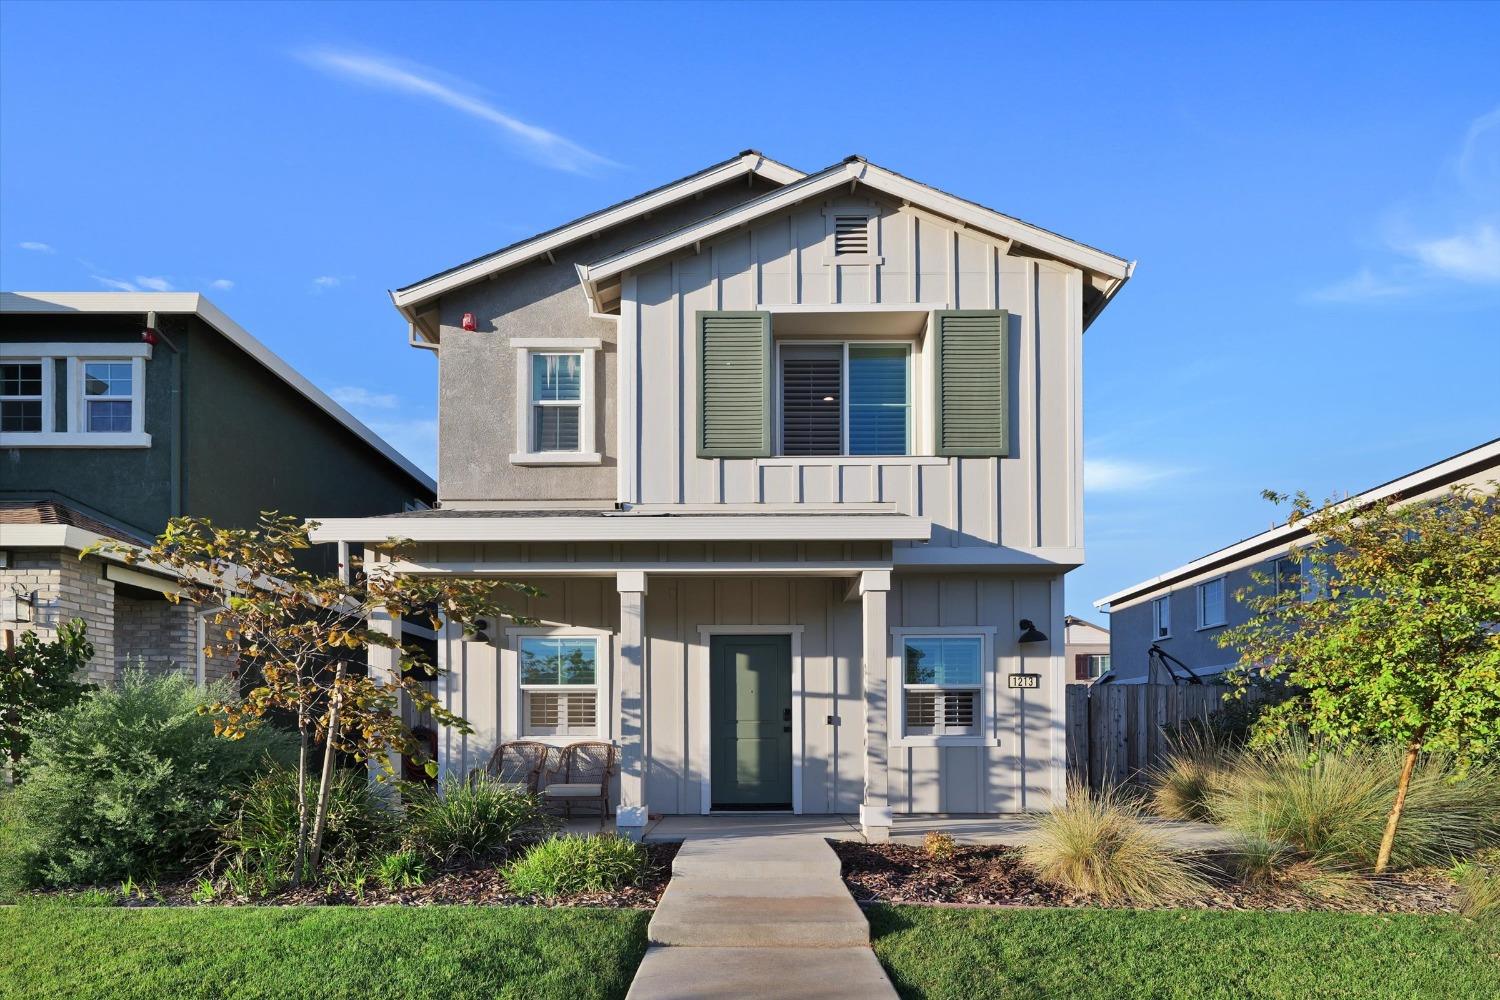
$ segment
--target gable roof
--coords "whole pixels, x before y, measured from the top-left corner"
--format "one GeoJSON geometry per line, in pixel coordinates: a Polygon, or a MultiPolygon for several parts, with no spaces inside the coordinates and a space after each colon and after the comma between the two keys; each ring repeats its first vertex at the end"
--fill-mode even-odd
{"type": "MultiPolygon", "coordinates": [[[[1228,570],[1261,561],[1274,552],[1283,552],[1311,534],[1303,521],[1293,524],[1284,523],[1230,545],[1152,578],[1132,585],[1094,602],[1095,607],[1108,612],[1118,611],[1164,593],[1220,575],[1228,570]]],[[[1500,437],[1483,444],[1352,496],[1340,502],[1358,506],[1393,496],[1416,498],[1459,483],[1481,483],[1491,479],[1500,479],[1500,437]]]]}
{"type": "Polygon", "coordinates": [[[691,225],[577,268],[593,309],[602,312],[615,301],[611,293],[624,272],[749,223],[761,217],[848,184],[862,185],[994,236],[1085,270],[1095,294],[1085,307],[1084,327],[1098,315],[1133,273],[1135,263],[913,180],[854,155],[838,163],[691,225]]]}
{"type": "Polygon", "coordinates": [[[436,493],[436,483],[432,478],[235,322],[203,295],[193,292],[2,292],[0,296],[0,314],[144,314],[150,312],[178,315],[195,315],[274,375],[350,431],[429,491],[436,493]]]}
{"type": "Polygon", "coordinates": [[[684,177],[467,262],[450,268],[390,293],[394,304],[410,321],[415,322],[417,306],[455,288],[489,277],[631,219],[685,199],[739,177],[752,174],[778,184],[787,184],[805,177],[802,172],[767,157],[755,150],[745,150],[735,156],[684,177]]]}

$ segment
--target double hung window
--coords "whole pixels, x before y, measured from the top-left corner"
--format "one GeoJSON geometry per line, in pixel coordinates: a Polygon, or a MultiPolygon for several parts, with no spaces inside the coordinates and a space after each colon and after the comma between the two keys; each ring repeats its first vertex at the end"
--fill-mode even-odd
{"type": "Polygon", "coordinates": [[[0,363],[0,432],[13,433],[41,433],[44,428],[44,363],[38,359],[0,363]]]}
{"type": "Polygon", "coordinates": [[[599,695],[601,671],[607,667],[601,661],[601,640],[593,636],[522,636],[518,643],[520,684],[522,696],[522,733],[527,736],[596,736],[599,732],[599,695]]]}
{"type": "Polygon", "coordinates": [[[904,736],[979,736],[981,732],[984,639],[980,636],[950,635],[907,635],[901,639],[904,736]]]}
{"type": "Polygon", "coordinates": [[[534,353],[530,355],[531,371],[532,451],[538,453],[561,452],[576,452],[581,451],[583,355],[578,353],[534,353]]]}
{"type": "Polygon", "coordinates": [[[1225,586],[1225,578],[1221,577],[1199,584],[1196,589],[1198,616],[1198,628],[1203,629],[1226,625],[1225,586]]]}

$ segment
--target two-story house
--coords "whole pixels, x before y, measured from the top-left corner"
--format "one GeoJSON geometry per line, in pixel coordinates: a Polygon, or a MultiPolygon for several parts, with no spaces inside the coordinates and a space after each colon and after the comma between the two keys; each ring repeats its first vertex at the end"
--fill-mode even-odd
{"type": "MultiPolygon", "coordinates": [[[[59,622],[81,616],[97,651],[88,673],[95,682],[109,682],[126,662],[193,670],[201,680],[224,675],[234,664],[202,653],[207,622],[203,610],[169,601],[173,580],[111,557],[77,555],[103,538],[141,543],[157,535],[171,517],[189,513],[231,527],[252,527],[265,509],[316,517],[374,515],[430,504],[436,484],[419,469],[198,293],[10,293],[0,294],[0,630],[53,636],[59,622]]],[[[330,545],[308,555],[320,570],[332,571],[339,553],[330,545]]]]}
{"type": "Polygon", "coordinates": [[[620,747],[617,826],[637,833],[651,815],[746,810],[857,814],[870,836],[887,835],[895,813],[990,814],[1045,807],[1064,792],[1064,573],[1082,562],[1082,335],[1131,275],[1131,263],[853,157],[807,175],[750,151],[681,180],[393,292],[415,345],[438,353],[440,396],[439,509],[399,517],[326,521],[315,537],[357,544],[398,536],[419,543],[417,555],[389,568],[402,573],[475,575],[534,583],[547,594],[523,607],[542,624],[442,637],[445,703],[474,723],[475,733],[440,738],[440,767],[453,774],[478,766],[499,741],[607,739],[620,747]]]}
{"type": "MultiPolygon", "coordinates": [[[[1095,606],[1110,615],[1110,683],[1178,683],[1213,680],[1237,663],[1236,651],[1219,646],[1218,639],[1229,627],[1244,624],[1252,615],[1251,607],[1237,596],[1265,588],[1295,587],[1304,593],[1318,584],[1303,553],[1318,541],[1304,525],[1283,523],[1095,601],[1095,606]]],[[[1347,498],[1356,505],[1394,496],[1413,501],[1433,498],[1457,483],[1482,488],[1500,479],[1500,442],[1499,438],[1347,498]]]]}

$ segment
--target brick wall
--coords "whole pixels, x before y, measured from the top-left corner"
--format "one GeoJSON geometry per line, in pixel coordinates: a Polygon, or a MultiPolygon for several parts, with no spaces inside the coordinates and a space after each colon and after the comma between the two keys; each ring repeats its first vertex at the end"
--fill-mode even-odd
{"type": "Polygon", "coordinates": [[[73,618],[82,618],[88,625],[88,636],[95,648],[95,655],[87,667],[87,680],[105,685],[115,678],[115,586],[103,578],[102,561],[91,557],[80,561],[74,552],[61,549],[37,550],[10,550],[11,564],[0,570],[0,618],[6,619],[0,626],[17,632],[34,631],[44,640],[56,639],[58,625],[73,618]],[[36,592],[37,598],[31,622],[15,622],[13,597],[16,586],[25,592],[36,592]]]}

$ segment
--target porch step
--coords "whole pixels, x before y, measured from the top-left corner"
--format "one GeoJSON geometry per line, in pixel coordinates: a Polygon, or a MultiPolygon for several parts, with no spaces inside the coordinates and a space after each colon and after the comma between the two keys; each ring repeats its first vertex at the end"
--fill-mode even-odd
{"type": "Polygon", "coordinates": [[[745,879],[673,878],[649,924],[648,937],[651,944],[696,948],[707,947],[825,949],[869,946],[869,924],[841,882],[819,884],[802,879],[745,879]]]}
{"type": "Polygon", "coordinates": [[[759,838],[696,839],[685,842],[674,859],[673,877],[694,878],[701,876],[718,879],[729,877],[740,879],[831,879],[839,886],[840,862],[824,839],[816,836],[797,835],[759,838]]]}
{"type": "Polygon", "coordinates": [[[894,999],[896,995],[878,960],[868,947],[792,951],[772,948],[678,948],[650,947],[638,969],[626,1000],[702,1000],[706,998],[764,998],[768,1000],[868,1000],[885,997],[894,999]]]}

